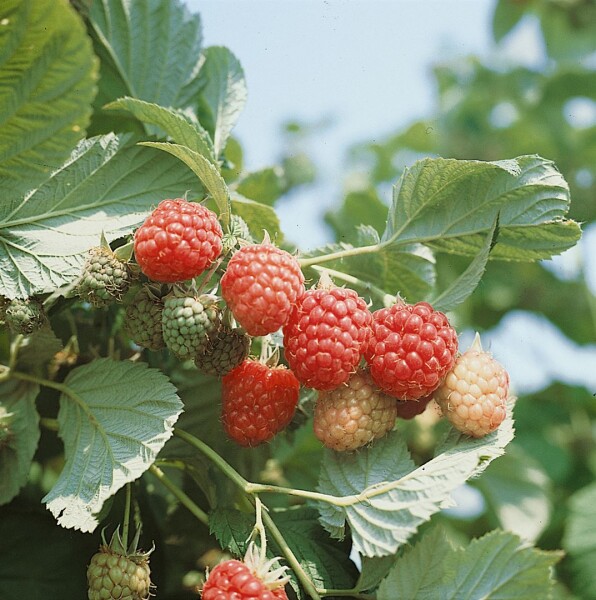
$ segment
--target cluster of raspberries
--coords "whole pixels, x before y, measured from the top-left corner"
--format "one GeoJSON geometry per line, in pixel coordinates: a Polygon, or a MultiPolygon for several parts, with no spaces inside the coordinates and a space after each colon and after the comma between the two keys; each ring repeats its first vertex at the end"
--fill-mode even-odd
{"type": "MultiPolygon", "coordinates": [[[[392,431],[397,417],[411,418],[422,411],[433,397],[456,429],[478,438],[494,430],[504,419],[509,384],[507,373],[477,342],[465,353],[458,354],[458,337],[445,315],[424,301],[409,305],[398,297],[394,305],[371,312],[366,301],[351,289],[336,286],[327,278],[308,290],[297,258],[266,240],[262,243],[242,242],[228,260],[224,247],[224,235],[215,213],[198,203],[179,199],[162,201],[134,235],[134,253],[138,266],[147,279],[127,306],[125,324],[130,338],[138,345],[155,351],[167,347],[177,358],[194,360],[199,371],[222,378],[222,421],[228,436],[242,446],[255,446],[271,439],[292,421],[298,404],[301,385],[319,392],[314,411],[314,432],[324,445],[337,451],[353,451],[392,431]],[[285,365],[274,366],[249,356],[251,339],[282,331],[285,365]],[[206,272],[205,281],[217,270],[223,271],[219,286],[221,296],[195,292],[195,278],[206,272]]],[[[110,293],[122,295],[126,269],[114,264],[112,256],[97,252],[91,255],[92,277],[84,278],[86,294],[103,280],[107,268],[119,275],[118,284],[107,288],[110,293]]],[[[101,302],[107,295],[100,290],[101,302]]]]}

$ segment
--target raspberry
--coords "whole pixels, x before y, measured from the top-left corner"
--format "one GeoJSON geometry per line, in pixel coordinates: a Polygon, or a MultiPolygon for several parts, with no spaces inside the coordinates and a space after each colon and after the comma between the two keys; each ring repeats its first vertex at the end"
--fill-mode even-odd
{"type": "Polygon", "coordinates": [[[175,282],[193,278],[201,274],[218,258],[222,251],[222,239],[223,233],[216,214],[200,204],[180,199],[162,201],[134,234],[134,251],[136,259],[143,273],[152,280],[163,282],[175,282]]]}
{"type": "Polygon", "coordinates": [[[411,419],[425,411],[427,406],[433,398],[432,394],[416,400],[402,401],[398,401],[396,405],[397,409],[397,417],[408,420],[411,419]]]}
{"type": "Polygon", "coordinates": [[[162,316],[162,330],[164,342],[168,348],[176,357],[183,359],[194,357],[204,345],[208,343],[209,337],[215,335],[221,327],[221,312],[216,303],[217,299],[209,295],[202,295],[198,297],[190,296],[180,296],[174,293],[165,298],[162,316]]]}
{"type": "Polygon", "coordinates": [[[415,400],[427,395],[436,389],[449,369],[453,366],[458,346],[457,335],[444,314],[433,309],[431,305],[425,302],[409,305],[400,300],[391,307],[378,310],[373,313],[372,334],[369,345],[365,353],[365,358],[370,366],[371,375],[378,386],[385,392],[402,400],[415,400]]]}
{"type": "Polygon", "coordinates": [[[285,353],[286,360],[300,382],[309,387],[319,390],[331,390],[346,382],[357,367],[370,335],[371,314],[365,302],[355,291],[345,288],[333,287],[308,290],[293,309],[288,322],[283,328],[285,353]]]}
{"type": "Polygon", "coordinates": [[[77,285],[76,292],[79,297],[97,307],[105,306],[114,301],[120,301],[129,288],[132,280],[130,272],[126,263],[118,259],[108,246],[99,246],[90,249],[80,278],[77,285]]]}
{"type": "Polygon", "coordinates": [[[162,329],[162,315],[164,307],[163,301],[146,287],[142,287],[134,297],[126,309],[124,328],[132,341],[139,346],[154,351],[160,350],[165,347],[162,329]]]}
{"type": "Polygon", "coordinates": [[[279,557],[266,561],[261,558],[256,546],[251,542],[243,561],[233,559],[222,562],[210,571],[201,593],[202,600],[289,600],[283,585],[290,580],[286,573],[287,568],[278,566],[279,557]]]}
{"type": "Polygon", "coordinates": [[[88,600],[145,600],[149,598],[152,585],[150,580],[149,553],[128,552],[123,548],[119,535],[115,533],[109,545],[104,542],[97,553],[93,556],[87,569],[88,595],[88,600]]]}
{"type": "Polygon", "coordinates": [[[13,334],[31,335],[43,327],[48,323],[46,315],[41,301],[33,297],[25,299],[20,299],[16,298],[5,302],[2,311],[5,322],[13,334]]]}
{"type": "Polygon", "coordinates": [[[304,278],[297,260],[290,254],[269,243],[246,245],[232,256],[225,273],[221,280],[221,293],[238,323],[252,336],[262,336],[276,331],[286,323],[293,307],[304,291],[304,278]]]}
{"type": "Polygon", "coordinates": [[[198,370],[205,374],[218,377],[222,377],[234,369],[247,358],[250,348],[250,339],[241,329],[232,329],[225,327],[214,336],[210,338],[208,342],[195,357],[195,364],[198,370]]]}
{"type": "Polygon", "coordinates": [[[300,385],[293,372],[283,366],[271,367],[253,360],[247,359],[223,378],[222,393],[222,416],[224,428],[230,438],[242,446],[255,446],[270,440],[277,433],[285,428],[291,421],[297,406],[300,385]]]}
{"type": "Polygon", "coordinates": [[[315,406],[313,427],[316,437],[327,447],[337,451],[351,451],[363,446],[383,436],[393,428],[397,415],[396,399],[378,390],[367,370],[359,370],[351,376],[347,383],[331,391],[320,392],[315,406]]]}
{"type": "Polygon", "coordinates": [[[442,384],[433,396],[441,408],[443,413],[457,430],[474,437],[483,437],[498,427],[506,416],[506,403],[508,398],[509,378],[507,371],[488,353],[482,350],[479,336],[477,333],[474,342],[470,348],[458,358],[442,384]]]}

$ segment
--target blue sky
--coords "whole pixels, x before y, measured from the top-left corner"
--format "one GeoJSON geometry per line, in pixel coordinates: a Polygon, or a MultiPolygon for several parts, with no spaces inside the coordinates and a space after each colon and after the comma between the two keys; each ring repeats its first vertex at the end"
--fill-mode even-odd
{"type": "MultiPolygon", "coordinates": [[[[248,86],[248,103],[234,132],[244,147],[246,166],[251,170],[278,163],[283,142],[280,131],[282,124],[290,119],[312,122],[328,120],[332,123],[308,150],[315,160],[321,174],[317,187],[298,192],[278,207],[283,229],[288,239],[304,249],[318,246],[330,240],[330,233],[322,220],[324,211],[342,198],[342,165],[349,145],[385,135],[433,111],[434,93],[431,66],[438,61],[474,54],[486,57],[493,52],[490,25],[494,0],[262,0],[186,0],[190,11],[201,13],[205,45],[224,45],[231,49],[243,64],[248,86]]],[[[531,27],[525,27],[520,34],[512,36],[506,52],[530,64],[544,59],[531,27]]]]}

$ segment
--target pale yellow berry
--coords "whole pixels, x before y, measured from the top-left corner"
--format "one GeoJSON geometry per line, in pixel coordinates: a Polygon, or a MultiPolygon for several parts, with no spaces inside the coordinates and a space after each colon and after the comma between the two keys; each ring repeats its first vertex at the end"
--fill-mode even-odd
{"type": "Polygon", "coordinates": [[[337,451],[350,451],[361,447],[384,435],[393,428],[397,415],[397,400],[379,391],[366,370],[359,370],[344,384],[333,390],[320,392],[315,408],[313,428],[316,436],[327,447],[337,451]]]}
{"type": "Polygon", "coordinates": [[[506,417],[506,406],[509,390],[509,377],[507,371],[489,353],[482,350],[478,335],[470,348],[456,359],[454,366],[434,394],[434,398],[439,405],[445,417],[460,431],[474,437],[482,437],[495,430],[506,417]]]}

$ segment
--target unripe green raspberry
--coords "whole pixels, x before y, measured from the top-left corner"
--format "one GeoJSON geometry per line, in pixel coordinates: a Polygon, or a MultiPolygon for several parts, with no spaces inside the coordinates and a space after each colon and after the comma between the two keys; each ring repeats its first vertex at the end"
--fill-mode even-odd
{"type": "Polygon", "coordinates": [[[120,301],[129,288],[132,278],[126,263],[118,259],[108,246],[100,246],[90,249],[76,291],[78,296],[83,300],[97,307],[105,306],[114,301],[120,301]]]}
{"type": "Polygon", "coordinates": [[[221,312],[217,304],[217,298],[209,295],[203,295],[199,297],[187,296],[179,296],[175,293],[166,297],[162,314],[162,330],[165,343],[169,350],[180,359],[193,358],[208,341],[213,336],[221,329],[221,312]]]}
{"type": "Polygon", "coordinates": [[[509,386],[509,377],[507,372],[489,353],[482,350],[478,333],[473,344],[468,350],[457,358],[453,367],[435,393],[434,398],[441,408],[444,415],[459,431],[474,437],[482,437],[495,430],[505,418],[509,386]]]}
{"type": "Polygon", "coordinates": [[[103,543],[98,551],[92,558],[87,570],[88,594],[88,600],[146,600],[151,596],[150,591],[153,586],[150,579],[149,553],[128,552],[122,547],[119,535],[115,534],[110,544],[103,543]]]}
{"type": "Polygon", "coordinates": [[[220,330],[214,337],[210,338],[208,344],[203,346],[195,358],[195,364],[198,370],[205,374],[218,377],[222,377],[228,373],[241,363],[248,356],[250,348],[250,338],[242,329],[232,329],[225,327],[220,330]]]}
{"type": "Polygon", "coordinates": [[[162,329],[162,314],[164,307],[163,301],[146,287],[142,287],[126,308],[124,328],[126,332],[132,341],[139,346],[154,351],[160,350],[165,347],[162,329]]]}
{"type": "Polygon", "coordinates": [[[25,299],[13,299],[7,302],[5,301],[3,312],[5,322],[13,334],[30,335],[40,329],[47,324],[47,318],[42,303],[37,298],[32,297],[25,299]]]}
{"type": "Polygon", "coordinates": [[[337,451],[351,451],[361,447],[383,436],[391,430],[395,424],[397,413],[396,399],[379,390],[367,370],[359,370],[351,376],[347,382],[332,390],[319,392],[318,399],[315,407],[313,427],[316,436],[327,447],[337,451]]]}

